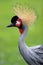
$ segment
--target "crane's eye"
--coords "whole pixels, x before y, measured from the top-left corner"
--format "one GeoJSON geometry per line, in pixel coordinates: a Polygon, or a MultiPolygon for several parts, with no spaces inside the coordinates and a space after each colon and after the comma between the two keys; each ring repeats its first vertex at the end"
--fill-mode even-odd
{"type": "Polygon", "coordinates": [[[16,21],[16,25],[18,28],[21,24],[21,22],[20,21],[16,21]]]}

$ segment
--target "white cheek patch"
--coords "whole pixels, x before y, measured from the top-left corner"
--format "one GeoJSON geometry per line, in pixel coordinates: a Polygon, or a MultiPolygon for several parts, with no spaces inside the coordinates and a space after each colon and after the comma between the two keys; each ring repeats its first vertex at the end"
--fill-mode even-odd
{"type": "Polygon", "coordinates": [[[16,21],[16,24],[20,25],[20,22],[18,21],[16,21]]]}

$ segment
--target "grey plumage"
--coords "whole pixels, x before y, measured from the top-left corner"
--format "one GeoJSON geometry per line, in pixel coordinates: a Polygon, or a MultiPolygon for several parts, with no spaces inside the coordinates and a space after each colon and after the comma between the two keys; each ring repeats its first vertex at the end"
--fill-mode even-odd
{"type": "Polygon", "coordinates": [[[43,65],[43,45],[36,46],[32,47],[29,47],[25,44],[24,39],[28,31],[28,26],[27,25],[22,23],[21,18],[20,20],[18,16],[13,16],[12,20],[11,18],[11,23],[13,23],[7,26],[8,27],[16,27],[21,31],[19,32],[23,34],[20,35],[19,42],[18,41],[19,45],[18,43],[19,50],[24,59],[27,63],[29,65],[43,65]]]}
{"type": "Polygon", "coordinates": [[[25,44],[24,39],[26,35],[28,30],[28,26],[26,25],[24,25],[25,28],[23,34],[22,33],[19,39],[19,46],[18,44],[19,50],[24,59],[27,63],[29,65],[43,65],[43,45],[36,46],[32,47],[29,47],[25,44]]]}

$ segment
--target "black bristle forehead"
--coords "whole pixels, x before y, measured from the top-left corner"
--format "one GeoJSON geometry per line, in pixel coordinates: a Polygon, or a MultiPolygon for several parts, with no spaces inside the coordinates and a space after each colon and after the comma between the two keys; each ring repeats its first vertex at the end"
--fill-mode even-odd
{"type": "Polygon", "coordinates": [[[17,16],[13,16],[11,20],[11,24],[12,23],[16,22],[19,17],[17,16]]]}

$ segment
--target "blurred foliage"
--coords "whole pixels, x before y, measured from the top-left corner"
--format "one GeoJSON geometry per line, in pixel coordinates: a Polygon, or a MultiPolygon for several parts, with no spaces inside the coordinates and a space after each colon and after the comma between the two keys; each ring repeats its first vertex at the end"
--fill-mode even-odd
{"type": "Polygon", "coordinates": [[[18,4],[21,4],[23,8],[23,6],[25,6],[29,7],[35,10],[37,15],[37,19],[35,24],[29,27],[29,30],[27,35],[26,40],[25,40],[28,46],[32,46],[36,45],[43,44],[43,0],[0,0],[0,65],[26,65],[25,61],[23,59],[20,55],[18,49],[18,40],[20,35],[18,29],[16,28],[9,28],[9,29],[5,27],[10,23],[10,21],[13,15],[14,17],[15,13],[14,14],[12,8],[18,4]]]}

